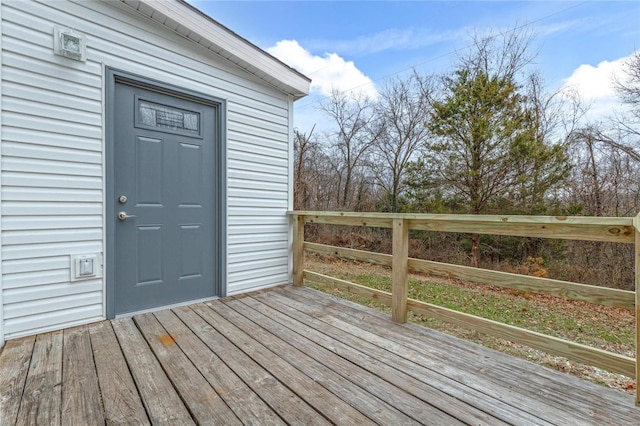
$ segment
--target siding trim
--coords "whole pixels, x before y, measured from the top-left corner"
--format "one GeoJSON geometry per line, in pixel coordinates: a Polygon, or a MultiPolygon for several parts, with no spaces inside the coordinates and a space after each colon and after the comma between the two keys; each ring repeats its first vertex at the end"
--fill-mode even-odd
{"type": "Polygon", "coordinates": [[[102,66],[101,103],[102,125],[102,140],[101,155],[102,171],[101,178],[102,200],[102,259],[102,265],[99,266],[102,268],[102,317],[106,319],[108,315],[107,306],[108,308],[108,298],[107,283],[109,278],[109,272],[106,267],[110,261],[107,251],[108,247],[107,243],[108,239],[107,218],[108,211],[107,206],[107,139],[107,117],[109,117],[107,110],[107,88],[108,68],[103,61],[102,66]]]}
{"type": "Polygon", "coordinates": [[[219,264],[220,293],[220,297],[225,297],[228,295],[229,285],[228,266],[229,260],[229,240],[228,236],[229,232],[228,220],[229,212],[229,202],[228,198],[229,186],[228,170],[229,160],[228,137],[228,122],[229,102],[225,101],[219,106],[222,113],[220,121],[220,129],[222,133],[219,136],[221,147],[218,158],[222,165],[220,173],[221,185],[219,185],[218,202],[222,213],[218,221],[218,234],[223,242],[218,244],[219,256],[221,260],[219,264]]]}
{"type": "Polygon", "coordinates": [[[115,172],[114,145],[113,136],[114,120],[115,89],[118,82],[144,88],[148,90],[159,90],[169,94],[209,104],[216,107],[217,123],[219,127],[215,130],[218,143],[216,155],[217,163],[217,173],[215,185],[217,208],[217,218],[216,222],[218,239],[214,252],[216,265],[215,290],[220,296],[225,296],[227,292],[227,188],[226,170],[227,164],[227,100],[204,94],[185,88],[110,67],[106,67],[105,94],[105,114],[106,130],[105,134],[106,168],[103,180],[106,186],[106,204],[104,205],[106,228],[105,238],[103,244],[106,244],[105,257],[109,260],[105,263],[106,289],[106,310],[107,318],[111,319],[115,317],[115,283],[113,282],[115,274],[115,228],[111,223],[116,214],[115,191],[112,177],[115,172]]]}
{"type": "MultiPolygon", "coordinates": [[[[2,89],[2,81],[3,77],[2,68],[2,39],[3,41],[2,32],[2,0],[0,0],[0,160],[2,157],[2,144],[3,140],[2,133],[2,113],[3,109],[2,100],[3,96],[2,89]]],[[[4,311],[3,290],[2,267],[2,250],[0,250],[0,349],[4,346],[5,341],[4,328],[4,311]]],[[[2,200],[2,167],[0,161],[0,249],[2,246],[2,200]]]]}
{"type": "MultiPolygon", "coordinates": [[[[288,137],[288,163],[287,186],[288,197],[287,202],[287,209],[291,212],[294,208],[294,156],[294,103],[295,99],[289,95],[288,122],[289,122],[288,137]]],[[[288,271],[288,283],[293,283],[293,223],[294,217],[290,215],[289,219],[287,244],[288,271]]]]}

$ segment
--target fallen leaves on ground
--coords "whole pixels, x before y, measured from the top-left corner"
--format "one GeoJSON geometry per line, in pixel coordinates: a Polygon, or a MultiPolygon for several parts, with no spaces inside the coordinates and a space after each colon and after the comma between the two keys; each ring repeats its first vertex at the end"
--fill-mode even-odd
{"type": "MultiPolygon", "coordinates": [[[[635,357],[634,336],[635,330],[635,317],[633,311],[621,308],[593,304],[516,290],[418,274],[411,274],[409,279],[427,283],[438,282],[465,288],[477,293],[478,297],[474,301],[479,306],[488,306],[487,302],[482,300],[483,295],[499,296],[512,301],[514,308],[501,311],[519,319],[524,323],[516,325],[627,356],[635,357]],[[558,317],[566,318],[567,324],[548,323],[547,313],[550,318],[558,317]],[[518,302],[526,301],[527,305],[516,307],[518,302]]],[[[634,393],[637,386],[636,381],[628,377],[552,355],[520,344],[489,336],[451,324],[420,315],[412,314],[410,320],[440,331],[553,368],[584,379],[629,393],[634,393]]],[[[360,275],[372,275],[388,276],[390,272],[389,268],[376,265],[337,259],[312,258],[308,260],[307,268],[319,273],[344,279],[360,275]]],[[[329,292],[337,296],[351,299],[362,304],[365,300],[332,288],[329,292]]],[[[440,299],[456,303],[460,301],[458,296],[443,292],[438,295],[440,299]]],[[[372,307],[381,308],[379,304],[372,302],[372,307]]]]}

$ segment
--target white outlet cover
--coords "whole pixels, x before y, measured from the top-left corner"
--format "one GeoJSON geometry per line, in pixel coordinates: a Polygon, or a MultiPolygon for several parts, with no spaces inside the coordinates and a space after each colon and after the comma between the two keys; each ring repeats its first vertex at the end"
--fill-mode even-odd
{"type": "Polygon", "coordinates": [[[90,254],[78,254],[70,256],[70,281],[77,281],[98,278],[102,277],[103,264],[102,259],[102,253],[94,253],[90,254]]]}

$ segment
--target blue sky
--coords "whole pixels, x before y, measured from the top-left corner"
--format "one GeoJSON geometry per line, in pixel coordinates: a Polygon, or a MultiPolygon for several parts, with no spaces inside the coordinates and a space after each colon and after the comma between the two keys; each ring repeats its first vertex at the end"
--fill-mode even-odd
{"type": "Polygon", "coordinates": [[[235,32],[313,78],[312,95],[297,102],[295,125],[305,132],[314,122],[323,123],[313,105],[325,96],[331,86],[349,89],[357,87],[373,97],[390,76],[401,75],[414,68],[422,73],[443,73],[452,70],[456,52],[468,45],[471,32],[503,32],[522,25],[537,34],[532,47],[537,52],[534,67],[543,74],[548,90],[556,90],[567,85],[576,86],[587,104],[592,104],[592,117],[596,119],[617,106],[611,86],[611,76],[620,74],[620,66],[625,58],[640,48],[640,1],[446,1],[241,1],[189,0],[195,6],[235,32]]]}

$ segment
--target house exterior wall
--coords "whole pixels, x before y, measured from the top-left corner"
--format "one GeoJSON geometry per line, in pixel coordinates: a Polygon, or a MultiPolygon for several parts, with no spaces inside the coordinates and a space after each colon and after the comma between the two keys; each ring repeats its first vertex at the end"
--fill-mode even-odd
{"type": "Polygon", "coordinates": [[[227,274],[226,291],[227,295],[289,282],[288,220],[286,213],[291,201],[289,144],[290,140],[292,101],[288,95],[270,87],[214,55],[210,51],[139,15],[120,2],[1,1],[2,48],[1,167],[1,274],[2,334],[8,338],[99,320],[105,317],[105,278],[70,282],[70,254],[105,253],[105,74],[107,66],[226,100],[227,174],[227,274]],[[69,27],[87,36],[87,62],[80,62],[53,55],[53,26],[69,27]]]}

